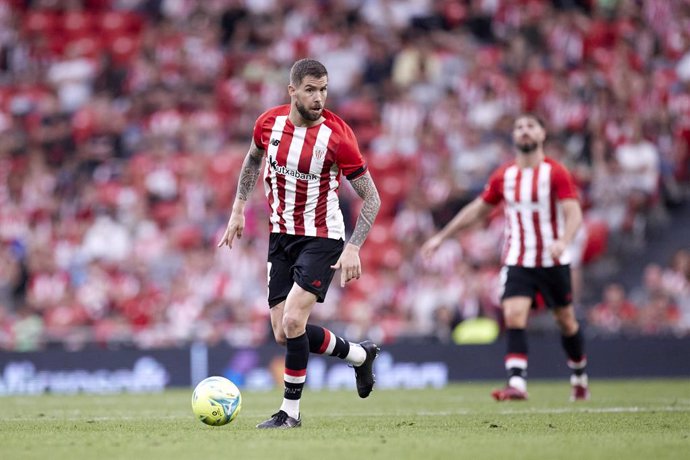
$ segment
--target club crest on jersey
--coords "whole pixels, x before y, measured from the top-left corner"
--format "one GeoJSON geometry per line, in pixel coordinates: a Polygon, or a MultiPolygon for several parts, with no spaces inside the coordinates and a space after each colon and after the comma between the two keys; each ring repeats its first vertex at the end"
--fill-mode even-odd
{"type": "Polygon", "coordinates": [[[326,153],[326,149],[322,148],[315,147],[313,151],[313,155],[319,160],[322,160],[324,157],[326,153]]]}

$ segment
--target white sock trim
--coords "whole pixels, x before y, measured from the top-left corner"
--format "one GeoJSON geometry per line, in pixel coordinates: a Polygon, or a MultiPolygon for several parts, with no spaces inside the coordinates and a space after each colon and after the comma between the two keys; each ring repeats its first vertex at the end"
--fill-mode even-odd
{"type": "Polygon", "coordinates": [[[583,369],[587,366],[587,361],[586,357],[584,357],[579,361],[573,361],[569,359],[567,360],[567,364],[569,368],[574,370],[583,369]]]}
{"type": "Polygon", "coordinates": [[[505,368],[508,370],[512,368],[515,368],[525,370],[527,369],[527,360],[523,358],[509,358],[505,360],[505,368]]]}
{"type": "Polygon", "coordinates": [[[350,349],[346,357],[345,356],[345,361],[352,365],[356,367],[362,365],[366,358],[366,351],[358,344],[353,343],[349,342],[350,349]]]}
{"type": "Polygon", "coordinates": [[[523,378],[519,376],[512,376],[508,381],[508,386],[519,390],[523,392],[526,392],[527,386],[526,380],[523,378]]]}
{"type": "Polygon", "coordinates": [[[588,387],[588,378],[587,374],[583,374],[579,376],[573,374],[570,378],[570,382],[572,386],[576,386],[588,387]]]}
{"type": "Polygon", "coordinates": [[[284,411],[291,417],[295,419],[299,419],[300,407],[300,400],[292,400],[284,398],[280,410],[284,411]]]}
{"type": "Polygon", "coordinates": [[[328,335],[328,339],[329,341],[326,349],[324,353],[326,355],[330,355],[332,354],[336,344],[337,340],[335,335],[329,330],[325,330],[326,334],[328,335]]]}

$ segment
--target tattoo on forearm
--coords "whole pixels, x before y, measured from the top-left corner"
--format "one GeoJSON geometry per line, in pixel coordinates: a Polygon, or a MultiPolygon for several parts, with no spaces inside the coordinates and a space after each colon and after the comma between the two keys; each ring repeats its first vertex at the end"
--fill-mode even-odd
{"type": "Polygon", "coordinates": [[[351,184],[359,196],[363,200],[363,204],[349,243],[360,246],[364,243],[372,227],[381,204],[380,198],[378,192],[370,174],[367,172],[362,176],[352,181],[351,184]]]}
{"type": "Polygon", "coordinates": [[[256,184],[260,172],[263,155],[263,151],[261,150],[252,143],[249,151],[245,158],[240,175],[237,192],[238,198],[244,201],[247,201],[250,194],[253,190],[256,184]]]}

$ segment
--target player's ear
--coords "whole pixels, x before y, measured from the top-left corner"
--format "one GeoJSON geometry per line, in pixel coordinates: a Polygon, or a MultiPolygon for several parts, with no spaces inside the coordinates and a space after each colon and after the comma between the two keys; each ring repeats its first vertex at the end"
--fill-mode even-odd
{"type": "Polygon", "coordinates": [[[288,93],[291,98],[295,93],[296,91],[296,88],[290,84],[288,86],[288,93]]]}

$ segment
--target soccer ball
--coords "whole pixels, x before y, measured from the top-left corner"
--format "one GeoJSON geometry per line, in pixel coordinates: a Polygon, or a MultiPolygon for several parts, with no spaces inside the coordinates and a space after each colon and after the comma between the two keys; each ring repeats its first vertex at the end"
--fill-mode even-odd
{"type": "Polygon", "coordinates": [[[241,393],[235,384],[226,378],[218,376],[213,376],[205,379],[198,384],[195,389],[192,396],[192,407],[194,414],[198,417],[200,421],[208,425],[217,426],[226,425],[235,419],[241,410],[241,393]]]}

